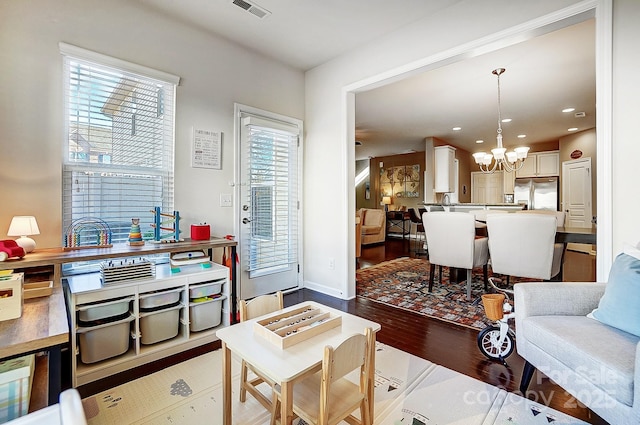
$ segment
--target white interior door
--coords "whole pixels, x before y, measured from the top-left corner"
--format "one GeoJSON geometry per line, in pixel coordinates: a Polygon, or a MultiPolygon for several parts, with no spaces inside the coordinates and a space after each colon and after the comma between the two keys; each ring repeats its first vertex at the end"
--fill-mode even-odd
{"type": "MultiPolygon", "coordinates": [[[[565,227],[591,227],[592,209],[591,158],[583,158],[575,160],[562,162],[562,205],[566,215],[565,220],[565,227]]],[[[578,244],[569,244],[568,248],[579,251],[586,252],[591,252],[592,248],[590,245],[578,244]]]]}
{"type": "Polygon", "coordinates": [[[240,144],[238,165],[240,178],[239,204],[240,270],[240,299],[246,299],[280,290],[299,287],[299,227],[299,152],[299,138],[301,123],[297,125],[296,120],[285,121],[247,113],[240,113],[240,144]]]}

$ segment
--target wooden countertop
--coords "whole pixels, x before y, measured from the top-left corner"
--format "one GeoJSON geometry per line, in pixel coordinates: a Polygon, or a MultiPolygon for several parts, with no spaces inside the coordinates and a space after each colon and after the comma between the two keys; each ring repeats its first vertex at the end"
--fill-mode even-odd
{"type": "Polygon", "coordinates": [[[60,248],[37,249],[20,259],[9,259],[0,263],[0,270],[7,269],[20,269],[28,267],[44,266],[79,261],[86,261],[113,258],[120,256],[127,256],[173,252],[183,250],[204,250],[217,247],[236,246],[238,242],[222,238],[212,238],[208,240],[192,240],[188,239],[182,242],[170,243],[147,243],[142,246],[130,246],[126,244],[116,244],[109,248],[88,248],[73,250],[64,250],[60,248]]]}
{"type": "Polygon", "coordinates": [[[56,286],[50,296],[24,300],[21,318],[0,321],[0,358],[7,358],[45,349],[50,347],[67,343],[69,339],[69,329],[65,302],[62,287],[56,286]]]}

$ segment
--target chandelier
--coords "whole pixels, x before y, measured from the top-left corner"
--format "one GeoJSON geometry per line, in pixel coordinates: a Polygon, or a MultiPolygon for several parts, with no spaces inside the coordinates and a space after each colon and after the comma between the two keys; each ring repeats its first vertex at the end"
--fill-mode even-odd
{"type": "Polygon", "coordinates": [[[503,145],[502,139],[501,116],[500,78],[500,75],[505,72],[505,68],[499,68],[492,71],[492,74],[497,75],[498,113],[497,147],[491,150],[491,154],[483,152],[473,153],[474,161],[479,165],[480,169],[483,173],[493,173],[496,171],[504,170],[508,172],[512,172],[520,169],[523,165],[530,147],[518,147],[511,151],[507,152],[503,145]]]}

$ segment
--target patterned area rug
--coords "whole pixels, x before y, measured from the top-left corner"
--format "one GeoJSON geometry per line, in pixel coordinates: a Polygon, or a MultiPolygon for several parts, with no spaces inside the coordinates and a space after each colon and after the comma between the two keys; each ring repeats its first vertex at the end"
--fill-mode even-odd
{"type": "Polygon", "coordinates": [[[428,292],[429,272],[430,264],[427,260],[412,258],[401,258],[381,263],[370,267],[357,270],[356,277],[356,295],[381,303],[411,311],[430,317],[481,330],[490,322],[485,316],[480,296],[485,293],[482,273],[482,269],[474,270],[472,281],[472,301],[468,301],[466,297],[466,281],[449,284],[449,268],[443,268],[443,283],[438,282],[438,268],[436,270],[432,294],[428,292]]]}

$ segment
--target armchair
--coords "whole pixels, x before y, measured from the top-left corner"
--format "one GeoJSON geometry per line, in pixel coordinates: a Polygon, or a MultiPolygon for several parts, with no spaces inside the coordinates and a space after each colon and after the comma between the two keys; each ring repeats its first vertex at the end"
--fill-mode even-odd
{"type": "Polygon", "coordinates": [[[386,214],[384,210],[363,208],[360,213],[360,217],[362,224],[361,230],[362,232],[362,245],[365,245],[383,242],[385,241],[386,233],[386,214]]]}
{"type": "Polygon", "coordinates": [[[518,354],[526,360],[520,388],[523,395],[527,390],[535,369],[539,370],[596,413],[611,424],[640,424],[640,337],[609,326],[586,316],[597,308],[607,286],[603,283],[545,282],[531,282],[514,285],[517,338],[516,342],[518,354]]]}

